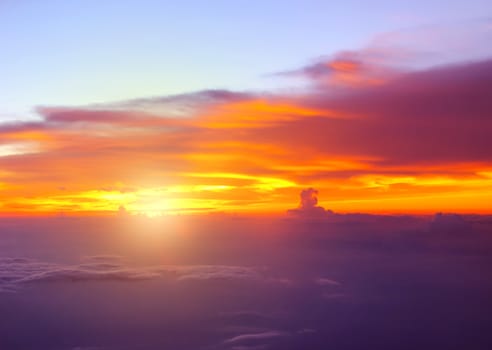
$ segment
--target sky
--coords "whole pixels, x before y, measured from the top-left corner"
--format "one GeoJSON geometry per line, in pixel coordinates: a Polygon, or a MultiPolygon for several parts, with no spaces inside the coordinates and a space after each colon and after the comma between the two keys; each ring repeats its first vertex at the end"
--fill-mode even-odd
{"type": "Polygon", "coordinates": [[[407,213],[461,212],[466,213],[488,213],[492,192],[491,113],[492,49],[486,43],[492,39],[492,6],[489,1],[415,1],[407,4],[391,1],[346,1],[338,3],[322,1],[182,1],[174,3],[158,1],[5,1],[0,2],[0,207],[2,214],[107,213],[123,211],[151,216],[181,213],[237,212],[280,213],[297,206],[302,189],[316,188],[320,206],[338,212],[407,213]]]}
{"type": "Polygon", "coordinates": [[[492,45],[492,4],[490,0],[340,1],[249,1],[0,0],[0,350],[230,350],[491,349],[492,278],[492,45]]]}

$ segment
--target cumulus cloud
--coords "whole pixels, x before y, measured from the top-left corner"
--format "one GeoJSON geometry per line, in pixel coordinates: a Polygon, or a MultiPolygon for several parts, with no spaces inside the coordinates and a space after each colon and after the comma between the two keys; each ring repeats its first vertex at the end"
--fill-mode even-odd
{"type": "Polygon", "coordinates": [[[298,208],[289,210],[288,213],[301,216],[314,217],[322,217],[328,214],[332,214],[333,212],[329,210],[325,210],[322,206],[318,206],[318,191],[313,188],[308,188],[301,191],[300,196],[300,202],[298,208]]]}
{"type": "Polygon", "coordinates": [[[300,196],[300,208],[304,210],[310,210],[316,207],[318,202],[318,191],[312,188],[308,188],[301,191],[300,196]]]}

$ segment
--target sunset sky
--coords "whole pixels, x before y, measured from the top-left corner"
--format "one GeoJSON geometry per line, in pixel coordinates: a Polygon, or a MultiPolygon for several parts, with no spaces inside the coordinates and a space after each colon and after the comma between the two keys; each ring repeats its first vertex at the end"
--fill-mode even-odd
{"type": "Polygon", "coordinates": [[[492,20],[486,16],[492,9],[490,1],[413,1],[406,6],[394,1],[182,1],[173,3],[161,1],[6,1],[0,1],[0,213],[38,215],[58,213],[102,214],[125,210],[133,214],[156,215],[219,212],[267,214],[282,213],[299,205],[299,194],[304,188],[317,188],[320,206],[338,212],[401,213],[433,213],[437,211],[492,214],[492,45],[492,20]]]}
{"type": "Polygon", "coordinates": [[[0,0],[0,350],[428,350],[491,350],[492,259],[492,0],[343,0],[0,0]]]}

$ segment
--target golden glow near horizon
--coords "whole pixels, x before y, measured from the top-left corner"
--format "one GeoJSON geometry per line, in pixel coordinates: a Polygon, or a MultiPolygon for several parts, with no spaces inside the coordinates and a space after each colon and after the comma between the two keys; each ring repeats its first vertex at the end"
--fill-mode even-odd
{"type": "MultiPolygon", "coordinates": [[[[339,118],[345,113],[303,106],[287,100],[250,99],[245,101],[223,102],[196,112],[186,117],[153,116],[145,113],[118,111],[103,113],[97,110],[62,110],[55,113],[57,119],[45,121],[43,127],[28,126],[24,128],[0,130],[0,213],[95,213],[114,212],[123,208],[130,213],[152,216],[181,213],[228,212],[251,212],[264,213],[281,212],[297,206],[299,192],[305,187],[314,187],[320,191],[320,205],[335,211],[358,211],[382,213],[429,212],[443,210],[480,213],[488,212],[492,196],[492,169],[485,163],[470,161],[412,164],[410,160],[399,166],[397,161],[387,162],[388,157],[393,157],[391,147],[365,150],[372,140],[358,129],[358,123],[367,123],[372,120],[339,118]],[[361,136],[354,138],[348,137],[351,131],[361,136]]],[[[352,70],[352,65],[340,65],[339,70],[352,70]]]]}
{"type": "MultiPolygon", "coordinates": [[[[134,188],[130,191],[123,190],[126,185],[119,183],[120,190],[92,190],[76,192],[60,191],[69,193],[35,196],[11,197],[8,202],[2,201],[0,210],[6,212],[113,212],[123,207],[127,212],[152,216],[167,214],[218,211],[231,211],[236,212],[247,211],[272,212],[285,210],[297,206],[297,196],[303,186],[286,179],[235,173],[187,173],[182,176],[193,179],[197,184],[189,185],[175,185],[163,187],[150,187],[134,188]],[[223,184],[198,184],[203,181],[218,181],[223,184]]],[[[443,210],[471,212],[487,212],[492,191],[491,177],[467,179],[444,177],[395,177],[368,175],[341,182],[318,183],[321,194],[331,195],[329,200],[320,199],[320,204],[334,210],[374,212],[432,212],[438,207],[443,210]],[[456,186],[460,186],[460,191],[456,191],[456,186]],[[352,198],[346,194],[352,194],[352,198]]],[[[3,182],[0,185],[2,193],[9,192],[9,185],[3,182]]]]}

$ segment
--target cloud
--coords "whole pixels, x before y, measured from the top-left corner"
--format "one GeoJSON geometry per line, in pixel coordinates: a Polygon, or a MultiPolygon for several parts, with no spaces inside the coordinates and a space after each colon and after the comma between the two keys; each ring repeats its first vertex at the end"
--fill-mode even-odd
{"type": "MultiPolygon", "coordinates": [[[[365,348],[368,333],[391,334],[403,316],[429,323],[436,342],[448,340],[451,346],[461,339],[462,332],[449,340],[466,318],[479,329],[489,320],[491,281],[484,269],[491,265],[491,220],[487,217],[462,216],[463,220],[473,222],[479,232],[446,235],[429,232],[430,217],[347,216],[346,221],[321,220],[312,225],[294,220],[267,217],[255,219],[225,216],[183,218],[183,224],[169,225],[174,221],[167,218],[157,221],[155,233],[149,226],[138,225],[129,229],[128,236],[114,227],[128,224],[116,218],[22,218],[0,220],[2,254],[22,251],[33,256],[49,255],[54,251],[70,260],[76,254],[90,256],[70,263],[52,262],[13,257],[1,259],[0,272],[11,271],[16,263],[22,276],[76,267],[86,270],[91,263],[120,264],[117,268],[104,266],[93,268],[98,271],[133,270],[158,273],[156,279],[149,282],[134,280],[126,282],[82,281],[32,282],[14,285],[19,295],[2,294],[0,298],[9,321],[4,330],[24,348],[68,348],[78,346],[105,345],[112,348],[139,345],[151,349],[171,348],[214,349],[230,350],[234,347],[267,347],[272,350],[289,349],[324,349],[328,343],[343,348],[365,348]],[[88,255],[102,250],[109,243],[116,252],[137,259],[138,264],[109,255],[88,255]],[[164,259],[168,261],[200,261],[216,265],[144,265],[164,259]],[[270,284],[269,278],[283,275],[297,282],[293,288],[270,284]],[[355,343],[346,337],[346,329],[352,329],[363,340],[355,343]],[[59,328],[64,336],[37,338],[36,334],[47,334],[59,328]],[[54,317],[45,311],[58,307],[63,310],[63,317],[54,317]],[[435,322],[442,319],[450,333],[441,334],[442,325],[435,322]],[[236,270],[239,277],[230,283],[222,277],[234,275],[236,270]],[[184,275],[199,275],[200,279],[180,280],[184,275]],[[244,279],[245,268],[252,269],[251,279],[244,279]],[[162,328],[170,330],[170,336],[163,340],[162,328]],[[138,245],[134,237],[146,236],[138,245]],[[26,329],[32,332],[34,337],[25,337],[26,329]],[[105,331],[102,339],[100,330],[109,327],[111,332],[105,331]],[[421,308],[429,303],[436,307],[421,308]],[[135,293],[141,296],[135,304],[135,293]],[[181,254],[192,251],[192,256],[181,254]]],[[[409,346],[415,348],[429,341],[429,328],[423,334],[418,324],[410,330],[417,332],[409,346]]],[[[397,334],[388,344],[396,349],[401,339],[397,334]]],[[[384,346],[378,339],[370,338],[372,349],[384,346]]],[[[488,339],[479,338],[475,344],[486,344],[488,339]]],[[[3,338],[3,348],[12,348],[3,338]]]]}
{"type": "Polygon", "coordinates": [[[302,190],[300,194],[300,209],[306,210],[310,210],[316,207],[318,202],[317,195],[318,197],[318,191],[312,188],[307,188],[309,189],[302,190]]]}
{"type": "Polygon", "coordinates": [[[438,65],[446,65],[469,61],[477,61],[489,58],[492,54],[492,50],[481,43],[492,40],[492,33],[489,19],[475,19],[458,23],[434,24],[379,33],[362,48],[353,50],[346,50],[316,59],[314,62],[298,69],[277,73],[278,76],[299,76],[305,78],[314,83],[319,87],[342,88],[357,88],[380,85],[406,72],[431,68],[438,65]]]}
{"type": "MultiPolygon", "coordinates": [[[[406,59],[406,54],[388,44],[389,39],[378,39],[384,43],[358,51],[341,52],[307,65],[302,71],[316,80],[334,79],[339,82],[353,83],[357,88],[334,89],[332,84],[320,84],[301,93],[248,93],[220,90],[209,90],[175,96],[166,96],[79,107],[61,106],[38,107],[41,121],[0,124],[0,146],[10,151],[0,156],[0,190],[2,194],[1,213],[117,211],[122,206],[130,213],[162,214],[168,212],[233,211],[284,211],[295,206],[296,193],[302,188],[314,188],[330,194],[330,207],[337,212],[348,211],[392,212],[397,211],[487,211],[486,201],[470,200],[474,196],[489,196],[492,191],[491,179],[492,141],[491,100],[492,59],[435,67],[399,69],[393,62],[406,59]]],[[[325,215],[322,206],[304,206],[315,196],[290,213],[325,215]]]]}
{"type": "Polygon", "coordinates": [[[171,116],[186,117],[196,113],[198,110],[219,104],[230,103],[235,103],[250,100],[255,98],[255,93],[239,92],[221,89],[210,89],[200,91],[175,95],[135,99],[126,101],[122,101],[108,105],[107,104],[100,105],[104,108],[108,106],[118,110],[132,110],[171,116]]]}
{"type": "Polygon", "coordinates": [[[174,278],[178,281],[238,280],[259,282],[263,281],[270,282],[271,280],[257,269],[252,267],[212,265],[178,265],[139,267],[131,267],[123,265],[119,256],[93,256],[84,259],[83,263],[76,265],[71,265],[43,262],[20,258],[0,258],[0,291],[14,291],[23,284],[55,282],[113,281],[140,281],[168,277],[174,278]]]}
{"type": "Polygon", "coordinates": [[[125,267],[119,264],[99,263],[92,263],[76,265],[64,265],[52,263],[47,263],[24,259],[11,259],[7,258],[0,261],[0,280],[2,284],[8,287],[15,287],[26,283],[45,282],[60,282],[95,281],[99,280],[104,281],[118,280],[125,281],[143,280],[156,278],[160,276],[158,273],[145,269],[137,269],[125,267]]]}
{"type": "Polygon", "coordinates": [[[144,98],[101,104],[96,104],[80,108],[52,107],[42,106],[37,108],[37,112],[44,117],[47,122],[54,123],[87,123],[127,124],[131,126],[145,125],[150,126],[182,125],[182,119],[189,118],[203,109],[226,103],[237,103],[254,99],[254,94],[243,93],[224,90],[204,90],[195,92],[167,96],[144,98]]]}
{"type": "Polygon", "coordinates": [[[123,258],[122,256],[118,255],[90,255],[92,256],[87,256],[83,257],[84,262],[85,261],[94,262],[120,262],[123,258]]]}
{"type": "Polygon", "coordinates": [[[400,73],[396,68],[382,64],[382,57],[389,54],[381,50],[372,49],[363,51],[346,51],[338,54],[334,57],[328,58],[323,58],[318,61],[297,70],[280,73],[277,75],[286,76],[299,76],[304,77],[315,83],[318,88],[329,88],[333,89],[342,88],[358,88],[381,85],[400,73]]]}
{"type": "Polygon", "coordinates": [[[448,233],[454,233],[469,234],[471,229],[470,223],[465,220],[461,215],[456,214],[452,214],[436,213],[430,223],[430,230],[435,233],[439,232],[448,233]]]}
{"type": "Polygon", "coordinates": [[[301,216],[312,217],[322,217],[333,213],[332,211],[326,210],[322,207],[317,205],[318,203],[318,191],[313,188],[308,188],[301,191],[300,196],[300,202],[298,208],[289,210],[288,213],[301,216]]]}
{"type": "Polygon", "coordinates": [[[179,275],[178,280],[182,281],[219,280],[230,280],[234,279],[241,280],[260,280],[264,278],[257,270],[247,267],[231,266],[209,265],[202,266],[186,266],[164,267],[164,272],[174,272],[179,275]]]}
{"type": "Polygon", "coordinates": [[[228,339],[223,342],[229,344],[234,344],[253,341],[264,340],[281,337],[285,337],[291,334],[286,332],[282,331],[269,330],[271,331],[267,331],[258,333],[242,334],[228,339]]]}

